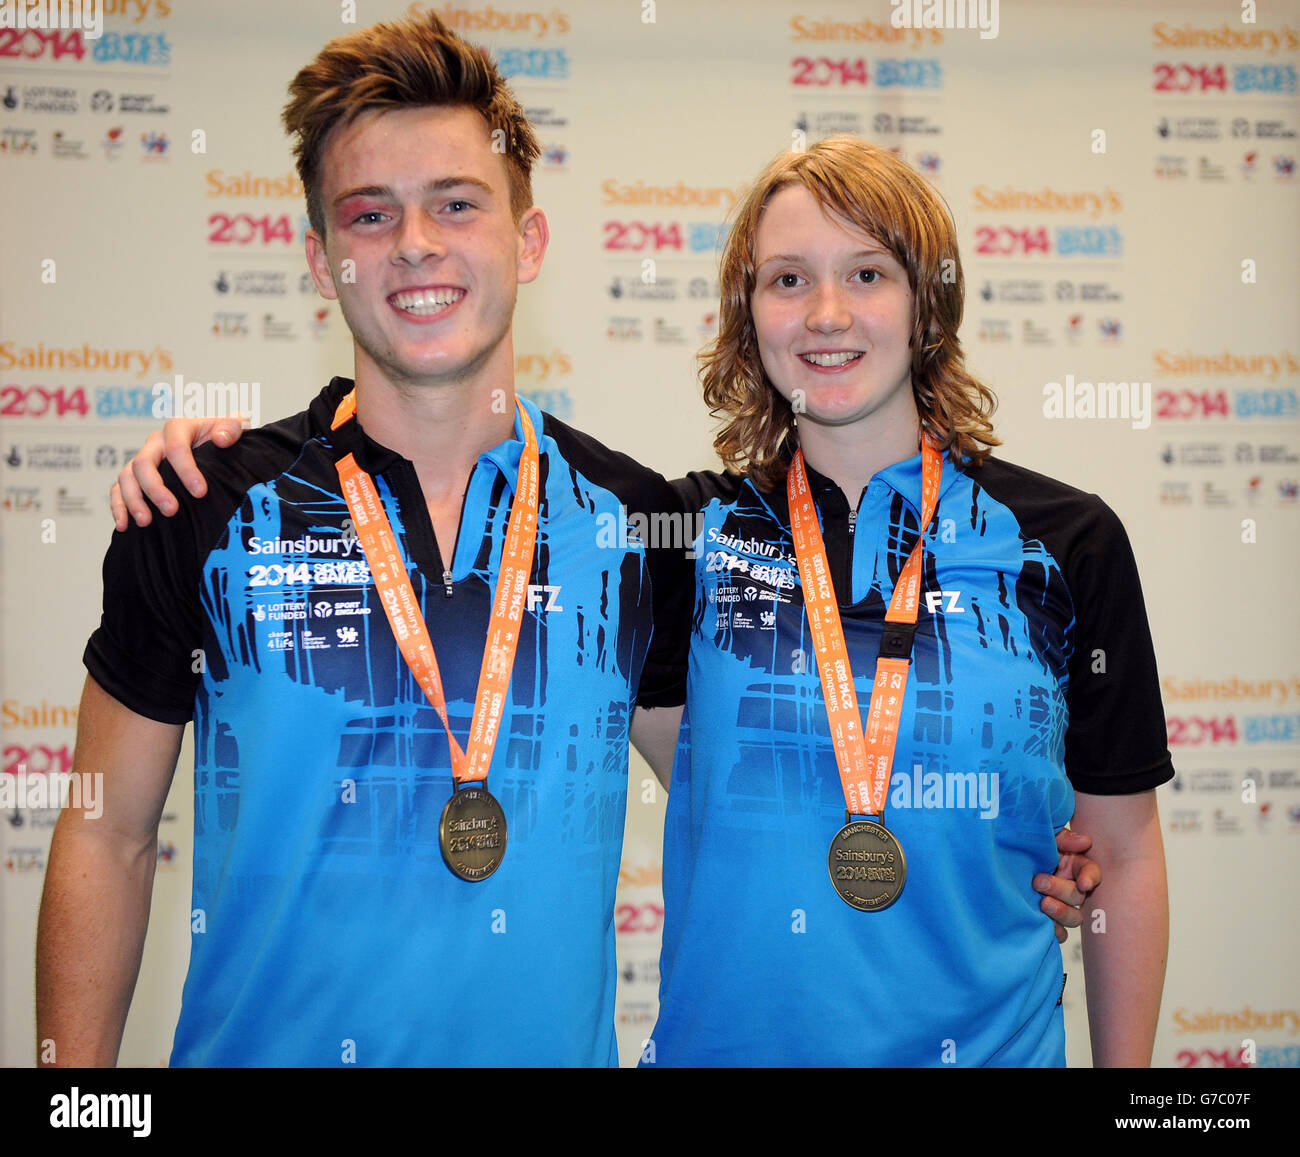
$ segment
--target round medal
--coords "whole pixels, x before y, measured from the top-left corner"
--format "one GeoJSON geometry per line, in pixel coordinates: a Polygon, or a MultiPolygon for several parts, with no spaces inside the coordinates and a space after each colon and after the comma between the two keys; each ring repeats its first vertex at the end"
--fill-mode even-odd
{"type": "Polygon", "coordinates": [[[507,827],[504,813],[500,805],[485,787],[472,786],[455,791],[443,810],[439,826],[439,842],[443,857],[452,872],[466,881],[475,882],[485,880],[501,865],[507,839],[507,827]]]}
{"type": "Polygon", "coordinates": [[[859,911],[879,911],[891,906],[903,890],[907,871],[904,853],[896,837],[879,822],[864,820],[849,823],[836,834],[829,849],[828,866],[833,886],[844,901],[859,911]]]}

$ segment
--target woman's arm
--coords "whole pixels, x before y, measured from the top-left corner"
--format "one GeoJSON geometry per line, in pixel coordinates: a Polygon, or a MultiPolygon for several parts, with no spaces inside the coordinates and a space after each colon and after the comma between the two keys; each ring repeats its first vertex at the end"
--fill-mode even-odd
{"type": "Polygon", "coordinates": [[[1093,836],[1092,856],[1101,867],[1104,881],[1083,904],[1083,943],[1087,1000],[1094,1067],[1146,1067],[1150,1065],[1165,973],[1168,943],[1168,898],[1163,845],[1154,790],[1131,795],[1102,796],[1076,793],[1076,810],[1071,824],[1093,836]]]}
{"type": "Polygon", "coordinates": [[[176,514],[179,508],[175,497],[164,484],[158,469],[165,457],[172,464],[178,479],[194,497],[202,498],[206,493],[206,482],[193,457],[192,448],[209,440],[224,449],[241,438],[243,427],[239,414],[215,419],[170,418],[161,430],[152,432],[141,449],[122,469],[110,493],[111,509],[117,531],[125,531],[131,518],[140,526],[147,526],[152,520],[152,513],[144,499],[148,498],[167,517],[176,514]]]}

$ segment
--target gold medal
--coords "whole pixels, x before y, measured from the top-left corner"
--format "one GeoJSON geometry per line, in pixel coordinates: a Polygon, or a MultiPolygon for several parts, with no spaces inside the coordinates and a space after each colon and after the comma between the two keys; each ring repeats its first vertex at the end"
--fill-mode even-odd
{"type": "MultiPolygon", "coordinates": [[[[525,603],[523,592],[532,571],[539,506],[539,448],[532,422],[523,405],[515,399],[525,440],[513,504],[510,512],[466,751],[451,731],[441,677],[432,640],[393,530],[373,481],[349,453],[336,464],[342,491],[402,656],[420,684],[445,729],[454,779],[460,784],[485,785],[504,713],[525,603]]],[[[439,844],[444,860],[456,875],[469,882],[483,881],[500,867],[506,844],[506,820],[501,806],[483,786],[470,786],[454,791],[439,820],[439,844]]],[[[338,405],[332,429],[355,418],[355,390],[338,405]]]]}
{"type": "Polygon", "coordinates": [[[455,791],[445,807],[439,823],[439,843],[443,858],[454,874],[467,881],[476,882],[487,879],[501,864],[507,840],[507,828],[503,808],[484,787],[472,786],[455,791]]]}
{"type": "Polygon", "coordinates": [[[896,902],[906,881],[906,863],[899,841],[878,821],[847,822],[852,815],[875,814],[882,819],[901,722],[921,593],[923,541],[936,509],[942,475],[942,454],[927,438],[922,440],[922,505],[920,533],[897,580],[885,618],[869,707],[865,720],[861,714],[826,551],[801,451],[796,449],[787,480],[789,513],[809,632],[812,637],[830,731],[846,804],[846,824],[832,841],[827,863],[833,886],[847,904],[861,911],[880,911],[896,902]]]}
{"type": "Polygon", "coordinates": [[[828,859],[828,867],[833,885],[840,896],[851,906],[861,911],[880,911],[892,905],[901,893],[906,881],[907,869],[904,853],[896,837],[883,824],[868,820],[850,822],[838,832],[832,841],[828,859]]]}

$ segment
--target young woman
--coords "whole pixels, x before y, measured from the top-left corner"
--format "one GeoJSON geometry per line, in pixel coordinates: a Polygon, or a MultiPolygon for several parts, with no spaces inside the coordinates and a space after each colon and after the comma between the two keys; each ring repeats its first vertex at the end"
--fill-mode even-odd
{"type": "Polygon", "coordinates": [[[1027,881],[1053,857],[1053,834],[1070,819],[1090,835],[1107,883],[1084,941],[1094,1059],[1098,1065],[1149,1065],[1168,940],[1166,882],[1154,787],[1172,777],[1152,648],[1132,553],[1120,522],[1098,497],[990,457],[992,394],[964,370],[958,335],[964,285],[951,218],[935,190],[893,154],[855,139],[838,137],[773,160],[741,205],[723,255],[720,332],[703,358],[704,397],[725,423],[714,445],[734,473],[691,475],[678,486],[703,516],[686,712],[673,772],[666,826],[661,1014],[653,1036],[656,1064],[1063,1065],[1061,958],[1027,881]]]}
{"type": "MultiPolygon", "coordinates": [[[[1164,883],[1152,788],[1169,775],[1162,716],[1133,562],[1119,523],[1098,499],[985,457],[991,396],[960,368],[961,275],[950,218],[930,187],[888,152],[843,138],[774,161],[743,206],[724,255],[721,333],[705,359],[705,398],[727,421],[716,445],[733,474],[691,474],[678,487],[706,520],[697,565],[688,708],[676,752],[665,842],[665,927],[661,1017],[644,1060],[659,1064],[1063,1064],[1060,956],[1040,906],[1062,924],[1078,925],[1077,905],[1097,881],[1091,862],[1067,853],[1053,878],[1053,836],[1074,814],[1079,829],[1105,835],[1106,933],[1087,939],[1099,1063],[1147,1063],[1163,971],[1164,883]],[[894,689],[876,713],[898,733],[887,782],[866,785],[882,754],[853,750],[854,719],[868,718],[887,605],[921,533],[922,433],[929,439],[934,510],[914,562],[916,626],[891,641],[894,689]],[[845,650],[837,653],[833,630],[811,637],[803,591],[816,591],[819,629],[837,606],[845,650]],[[801,526],[804,560],[794,546],[787,478],[802,460],[801,526]],[[820,671],[838,672],[833,733],[820,671]],[[1111,676],[1095,674],[1094,647],[1112,647],[1111,676]],[[848,784],[839,773],[834,735],[840,736],[848,784]]],[[[173,507],[156,472],[165,439],[154,434],[113,497],[119,527],[147,494],[165,513],[173,507]]],[[[202,493],[188,445],[215,432],[221,445],[239,435],[234,423],[170,422],[165,443],[181,480],[202,493]]],[[[1061,852],[1087,851],[1087,840],[1063,832],[1061,852]]]]}

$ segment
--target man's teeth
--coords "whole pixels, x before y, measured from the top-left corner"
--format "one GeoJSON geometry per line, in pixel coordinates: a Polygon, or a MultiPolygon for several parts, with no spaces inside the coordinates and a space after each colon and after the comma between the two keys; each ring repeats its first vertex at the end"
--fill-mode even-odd
{"type": "Polygon", "coordinates": [[[390,300],[399,308],[415,314],[425,314],[436,313],[459,300],[465,295],[463,290],[449,288],[401,292],[394,294],[390,300]]]}
{"type": "Polygon", "coordinates": [[[861,353],[857,351],[843,351],[835,353],[816,353],[800,355],[803,359],[810,364],[825,368],[830,368],[844,365],[860,357],[861,353]]]}

